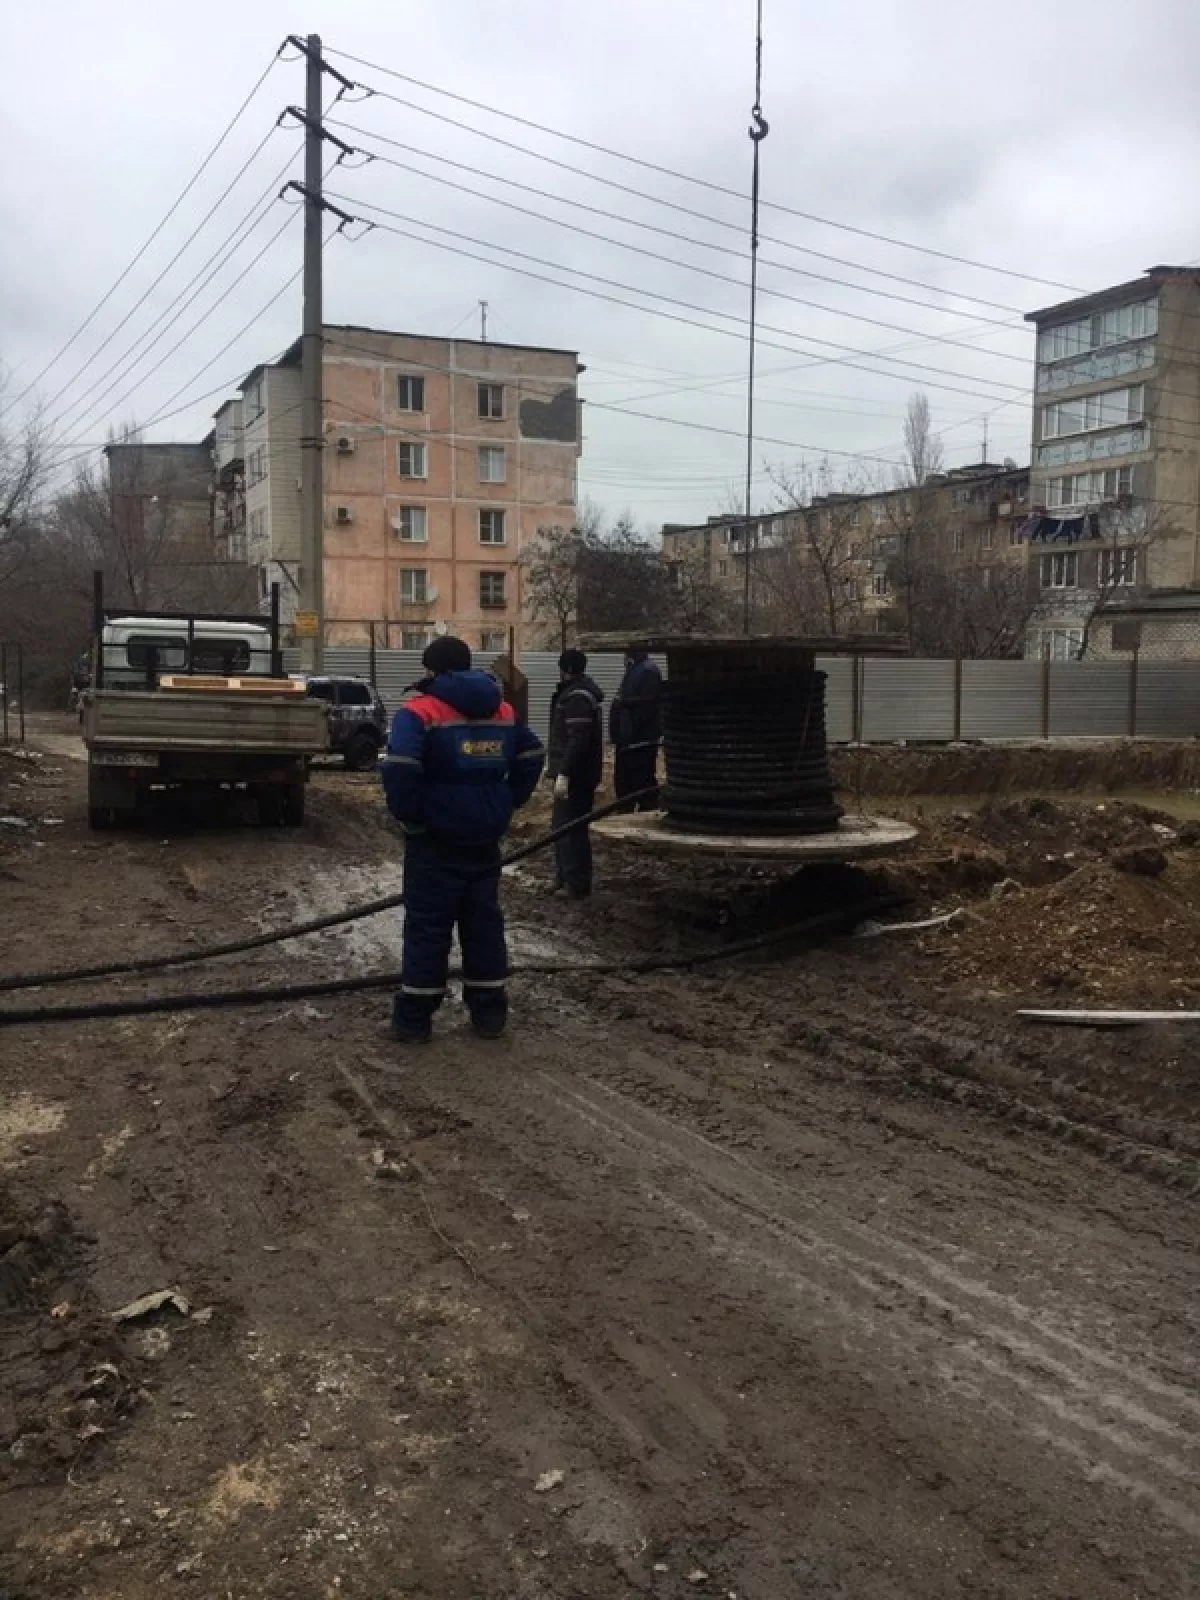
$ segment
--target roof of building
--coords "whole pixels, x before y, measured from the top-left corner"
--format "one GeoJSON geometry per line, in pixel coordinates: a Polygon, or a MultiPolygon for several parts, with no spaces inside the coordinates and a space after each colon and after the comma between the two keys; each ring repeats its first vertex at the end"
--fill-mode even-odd
{"type": "Polygon", "coordinates": [[[1110,599],[1101,609],[1103,615],[1110,616],[1150,615],[1168,613],[1200,613],[1200,588],[1155,591],[1139,597],[1124,599],[1110,599]]]}
{"type": "Polygon", "coordinates": [[[1200,277],[1196,267],[1183,266],[1157,265],[1146,270],[1141,278],[1099,290],[1044,308],[1027,313],[1024,320],[1038,325],[1125,302],[1145,295],[1149,289],[1172,277],[1200,277]]]}
{"type": "MultiPolygon", "coordinates": [[[[586,370],[578,363],[578,351],[559,348],[490,340],[486,341],[456,338],[452,340],[439,335],[398,330],[374,328],[362,325],[325,323],[324,328],[330,332],[359,334],[377,338],[411,339],[423,342],[453,343],[457,345],[473,345],[481,349],[519,350],[572,357],[580,371],[586,370]]],[[[300,363],[303,339],[296,339],[274,365],[291,366],[300,363]]],[[[264,368],[260,367],[249,375],[242,387],[264,368]]]]}

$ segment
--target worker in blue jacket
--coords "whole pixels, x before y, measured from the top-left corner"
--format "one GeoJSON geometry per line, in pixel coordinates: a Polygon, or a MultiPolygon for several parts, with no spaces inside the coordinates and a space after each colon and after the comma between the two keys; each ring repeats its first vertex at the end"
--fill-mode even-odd
{"type": "Polygon", "coordinates": [[[405,828],[404,898],[405,912],[401,988],[394,1000],[390,1032],[401,1041],[426,1041],[432,1036],[432,1019],[445,994],[452,934],[457,924],[463,961],[464,997],[476,1033],[495,1038],[505,1030],[507,955],[499,892],[499,845],[515,809],[525,804],[537,786],[545,759],[541,741],[514,713],[493,676],[473,668],[467,643],[447,635],[431,642],[422,659],[428,674],[395,714],[381,771],[389,811],[405,828]]]}

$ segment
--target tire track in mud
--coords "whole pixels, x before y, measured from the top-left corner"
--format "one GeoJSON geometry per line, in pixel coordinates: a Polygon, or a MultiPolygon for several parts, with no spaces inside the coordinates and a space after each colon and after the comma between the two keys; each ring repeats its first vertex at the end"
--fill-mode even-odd
{"type": "MultiPolygon", "coordinates": [[[[729,1147],[592,1077],[540,1070],[514,1082],[525,1119],[519,1139],[504,1127],[513,1121],[514,1079],[457,1081],[451,1097],[495,1129],[526,1166],[564,1158],[563,1115],[595,1146],[602,1160],[632,1170],[637,1195],[769,1301],[772,1317],[808,1333],[815,1325],[853,1352],[862,1370],[877,1369],[882,1346],[898,1371],[940,1373],[951,1413],[965,1396],[1012,1433],[1054,1449],[1088,1480],[1105,1483],[1153,1510],[1177,1531],[1200,1538],[1200,1429],[1187,1424],[1200,1416],[1196,1393],[1070,1331],[1057,1320],[938,1257],[931,1248],[853,1218],[824,1197],[819,1201],[729,1147]]],[[[1082,1305],[1073,1321],[1086,1325],[1088,1308],[1082,1305]]]]}
{"type": "Polygon", "coordinates": [[[1016,1391],[1053,1420],[1024,1419],[1017,1408],[976,1383],[982,1403],[1071,1454],[1105,1452],[1109,1458],[1091,1462],[1187,1534],[1200,1537],[1200,1437],[1172,1420],[1186,1413],[1200,1417],[1200,1400],[1186,1390],[1146,1374],[1058,1329],[1011,1298],[954,1271],[925,1252],[809,1200],[740,1155],[592,1080],[564,1080],[544,1073],[538,1075],[562,1106],[612,1143],[654,1160],[655,1179],[642,1185],[643,1192],[700,1237],[722,1258],[799,1290],[806,1316],[832,1306],[842,1327],[860,1325],[868,1336],[864,1351],[880,1337],[953,1371],[955,1379],[969,1380],[974,1368],[1016,1391]],[[856,1289],[876,1305],[887,1295],[889,1316],[882,1320],[854,1297],[856,1289]],[[1194,1507],[1172,1497],[1181,1488],[1198,1493],[1194,1507]],[[926,1321],[930,1308],[944,1320],[940,1330],[926,1321]],[[1170,1406],[1172,1417],[1154,1410],[1155,1400],[1170,1406]],[[1058,1381],[1058,1392],[1043,1387],[1047,1378],[1058,1381]],[[1130,1457],[1137,1462],[1144,1476],[1130,1471],[1130,1457]]]}

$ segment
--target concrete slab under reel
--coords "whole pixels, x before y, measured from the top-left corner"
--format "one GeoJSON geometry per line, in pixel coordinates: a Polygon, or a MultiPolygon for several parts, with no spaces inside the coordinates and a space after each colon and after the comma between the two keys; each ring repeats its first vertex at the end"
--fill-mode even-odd
{"type": "Polygon", "coordinates": [[[791,861],[799,865],[816,862],[849,862],[887,855],[918,837],[915,825],[892,818],[864,814],[844,815],[836,829],[817,833],[793,835],[718,834],[687,831],[669,823],[664,812],[641,812],[614,815],[594,825],[593,832],[607,840],[679,855],[707,855],[791,861]]]}

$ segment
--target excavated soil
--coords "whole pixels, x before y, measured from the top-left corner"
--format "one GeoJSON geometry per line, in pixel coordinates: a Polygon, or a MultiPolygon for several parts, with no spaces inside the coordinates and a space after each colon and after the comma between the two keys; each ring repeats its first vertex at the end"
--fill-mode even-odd
{"type": "MultiPolygon", "coordinates": [[[[486,1045],[447,1006],[432,1047],[407,1055],[379,1036],[380,994],[0,1031],[0,1593],[53,1600],[136,1600],[172,1590],[201,1597],[673,1600],[692,1595],[787,1600],[1169,1600],[1200,1589],[1200,1321],[1195,1243],[1200,1192],[1200,1034],[1182,1025],[1109,1034],[1032,1029],[1014,1017],[1017,1003],[1161,997],[1196,1002],[1198,849],[1171,810],[1054,798],[932,815],[908,855],[876,870],[795,877],[716,866],[690,872],[601,846],[592,902],[551,899],[542,856],[506,875],[504,893],[517,957],[565,962],[713,946],[884,890],[908,897],[907,917],[961,908],[945,930],[798,941],[689,973],[518,976],[510,1038],[486,1045]],[[161,1288],[184,1299],[123,1322],[111,1313],[161,1288]]],[[[322,772],[300,832],[161,819],[140,832],[88,835],[81,768],[68,726],[39,727],[42,760],[0,758],[0,824],[0,943],[7,972],[219,941],[392,887],[401,853],[369,778],[322,772]]],[[[334,976],[395,966],[399,925],[392,916],[206,967],[86,989],[94,997],[334,976]]],[[[57,1004],[79,992],[48,987],[21,1000],[57,1004]]]]}

